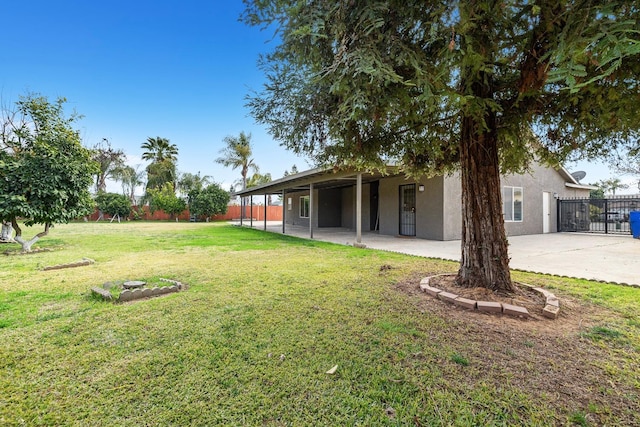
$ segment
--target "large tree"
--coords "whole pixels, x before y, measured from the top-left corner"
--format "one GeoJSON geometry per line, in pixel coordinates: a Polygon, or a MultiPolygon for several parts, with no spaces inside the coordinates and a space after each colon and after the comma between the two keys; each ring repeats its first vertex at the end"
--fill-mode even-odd
{"type": "Polygon", "coordinates": [[[167,139],[159,136],[155,138],[149,137],[146,142],[141,145],[141,149],[145,150],[142,155],[142,160],[147,160],[151,162],[146,168],[147,176],[147,189],[158,189],[164,187],[165,183],[171,183],[174,191],[176,190],[178,148],[167,139]]]}
{"type": "Polygon", "coordinates": [[[90,213],[94,208],[89,190],[98,166],[91,160],[91,151],[81,145],[79,134],[72,126],[79,116],[75,114],[66,117],[63,109],[64,97],[51,102],[45,97],[34,94],[20,97],[15,111],[3,111],[0,147],[0,220],[11,223],[15,232],[14,240],[20,244],[23,251],[28,252],[36,241],[47,234],[52,225],[66,222],[90,213]],[[23,238],[18,219],[22,219],[27,226],[38,224],[44,226],[44,230],[28,241],[23,238]]]}
{"type": "Polygon", "coordinates": [[[252,156],[251,134],[247,134],[240,132],[239,136],[228,136],[224,138],[225,147],[219,151],[221,156],[214,161],[221,164],[226,167],[230,167],[234,170],[239,168],[241,173],[242,183],[242,189],[247,189],[247,177],[250,169],[257,173],[259,169],[252,156]]]}
{"type": "Polygon", "coordinates": [[[104,138],[92,148],[92,159],[98,164],[99,168],[95,175],[95,193],[106,191],[106,180],[109,178],[115,178],[114,173],[118,168],[122,167],[126,156],[122,150],[112,148],[110,142],[105,138],[104,138]]]}
{"type": "Polygon", "coordinates": [[[638,32],[638,7],[636,1],[511,1],[507,0],[445,1],[318,1],[246,0],[245,22],[275,29],[279,45],[260,59],[268,80],[263,91],[248,98],[256,121],[267,124],[273,136],[295,152],[310,155],[320,164],[336,167],[349,166],[362,170],[380,168],[394,160],[406,174],[431,176],[458,170],[462,187],[462,256],[457,280],[460,285],[512,291],[501,198],[500,173],[523,172],[534,159],[556,164],[572,156],[595,157],[611,147],[637,143],[640,76],[638,32]]]}

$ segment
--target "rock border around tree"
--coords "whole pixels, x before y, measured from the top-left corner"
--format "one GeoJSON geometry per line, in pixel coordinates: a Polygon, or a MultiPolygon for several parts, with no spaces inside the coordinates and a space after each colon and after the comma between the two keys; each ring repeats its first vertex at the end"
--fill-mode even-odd
{"type": "MultiPolygon", "coordinates": [[[[528,318],[530,315],[526,307],[498,302],[474,300],[462,297],[452,292],[449,292],[430,285],[432,279],[438,277],[449,277],[454,274],[440,274],[423,278],[419,285],[421,290],[431,296],[440,300],[456,305],[465,309],[488,313],[502,314],[514,317],[523,317],[528,318]]],[[[542,295],[545,299],[545,305],[542,313],[544,317],[554,320],[557,319],[560,312],[560,306],[559,299],[552,293],[545,289],[524,283],[520,282],[518,283],[542,295]]]]}
{"type": "Polygon", "coordinates": [[[91,265],[95,263],[96,262],[92,259],[88,258],[83,258],[82,260],[74,262],[62,264],[59,264],[51,266],[43,267],[42,270],[43,271],[57,270],[61,269],[72,268],[83,266],[91,265]]]}
{"type": "Polygon", "coordinates": [[[170,284],[167,286],[155,286],[151,288],[137,287],[133,289],[124,289],[117,298],[105,287],[94,286],[91,289],[92,294],[97,296],[106,301],[117,303],[127,302],[136,300],[164,295],[177,292],[186,289],[186,285],[176,280],[163,278],[159,278],[158,281],[164,282],[170,284]]]}

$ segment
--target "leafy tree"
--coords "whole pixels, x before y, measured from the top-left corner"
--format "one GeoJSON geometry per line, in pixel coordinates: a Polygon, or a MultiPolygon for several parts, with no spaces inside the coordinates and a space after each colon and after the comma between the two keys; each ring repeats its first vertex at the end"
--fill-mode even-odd
{"type": "Polygon", "coordinates": [[[182,194],[186,194],[188,197],[188,203],[190,199],[190,194],[194,191],[202,190],[205,186],[209,184],[211,177],[206,175],[205,176],[201,176],[199,171],[197,174],[185,173],[181,175],[178,181],[178,189],[182,194]]]}
{"type": "Polygon", "coordinates": [[[189,196],[190,206],[189,206],[191,214],[198,216],[204,216],[208,218],[215,215],[226,213],[231,194],[224,190],[217,184],[213,183],[202,189],[192,191],[189,196]]]}
{"type": "Polygon", "coordinates": [[[534,159],[554,164],[572,157],[594,158],[612,147],[636,144],[638,131],[638,79],[640,68],[637,28],[639,9],[635,0],[586,2],[546,0],[535,2],[485,0],[403,1],[397,0],[323,2],[319,1],[246,0],[245,22],[275,29],[280,44],[260,60],[268,80],[263,91],[249,97],[249,105],[256,120],[267,125],[271,134],[294,152],[310,155],[319,165],[350,166],[361,170],[382,169],[390,160],[400,165],[399,170],[411,175],[434,175],[459,170],[462,189],[462,254],[457,280],[460,285],[513,291],[502,211],[500,172],[523,172],[534,159]]]}
{"type": "Polygon", "coordinates": [[[93,209],[93,201],[89,192],[97,166],[91,159],[91,151],[81,145],[79,134],[72,126],[80,117],[76,114],[65,116],[63,107],[66,100],[59,97],[53,104],[45,97],[33,93],[19,98],[16,111],[3,111],[0,147],[0,220],[11,223],[15,232],[14,240],[20,244],[25,252],[30,251],[33,244],[48,233],[50,228],[57,223],[66,223],[70,220],[89,214],[93,209]],[[44,226],[44,230],[28,241],[24,239],[18,223],[18,217],[28,226],[38,224],[44,226]]]}
{"type": "Polygon", "coordinates": [[[97,143],[91,150],[92,154],[92,158],[98,165],[99,169],[95,176],[95,192],[106,191],[106,178],[114,178],[114,172],[123,165],[125,159],[125,155],[123,151],[112,148],[110,143],[107,139],[103,138],[101,142],[97,143]]]}
{"type": "Polygon", "coordinates": [[[259,170],[252,157],[251,135],[240,132],[239,137],[229,136],[225,137],[223,141],[226,145],[220,152],[221,156],[214,161],[226,167],[230,167],[234,170],[240,168],[242,180],[242,189],[247,189],[247,177],[250,169],[257,173],[259,170]]]}
{"type": "MultiPolygon", "coordinates": [[[[173,217],[183,212],[186,208],[186,204],[185,200],[176,196],[171,183],[167,183],[161,188],[156,188],[148,190],[149,198],[149,202],[150,210],[152,213],[158,210],[161,210],[173,217]]],[[[176,221],[178,220],[176,216],[176,221]]]]}
{"type": "Polygon", "coordinates": [[[131,201],[126,195],[114,193],[98,192],[95,199],[97,207],[100,211],[119,219],[128,217],[131,212],[131,201]]]}
{"type": "Polygon", "coordinates": [[[177,170],[176,168],[178,149],[175,144],[171,144],[169,140],[158,136],[155,138],[149,137],[146,142],[140,146],[144,151],[142,155],[142,160],[147,160],[152,162],[146,167],[147,177],[147,189],[153,189],[162,188],[166,182],[171,184],[175,193],[176,187],[177,170]]]}
{"type": "MultiPolygon", "coordinates": [[[[588,196],[592,199],[602,199],[605,197],[604,193],[604,189],[596,185],[599,188],[592,190],[590,190],[590,196],[588,196]]],[[[589,185],[593,185],[595,184],[591,184],[589,185]]]]}
{"type": "Polygon", "coordinates": [[[142,185],[145,173],[144,171],[138,171],[138,169],[127,165],[122,165],[112,171],[112,176],[116,181],[120,181],[122,185],[123,194],[127,195],[132,205],[136,204],[135,195],[135,190],[138,186],[142,185]]]}

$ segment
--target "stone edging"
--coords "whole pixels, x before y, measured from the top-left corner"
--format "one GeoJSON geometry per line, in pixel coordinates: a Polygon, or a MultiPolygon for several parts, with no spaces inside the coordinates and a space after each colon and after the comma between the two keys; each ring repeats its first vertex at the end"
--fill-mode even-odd
{"type": "MultiPolygon", "coordinates": [[[[444,291],[438,288],[430,286],[430,280],[435,277],[450,276],[450,274],[441,274],[423,278],[420,283],[420,289],[430,295],[436,298],[456,305],[469,310],[477,310],[481,312],[496,313],[500,313],[516,317],[520,316],[529,317],[530,315],[527,308],[515,305],[496,302],[471,300],[449,292],[444,291]]],[[[520,283],[545,297],[545,306],[543,310],[543,315],[548,318],[555,319],[558,317],[560,309],[558,298],[552,293],[544,289],[527,284],[520,283]]]]}
{"type": "MultiPolygon", "coordinates": [[[[150,288],[127,290],[123,290],[115,302],[125,302],[177,292],[184,289],[185,285],[178,281],[164,278],[160,278],[159,280],[170,284],[169,286],[156,287],[150,288]]],[[[101,297],[105,300],[114,301],[112,294],[107,290],[101,287],[92,287],[91,292],[101,297]]]]}
{"type": "Polygon", "coordinates": [[[95,261],[89,258],[84,258],[80,261],[72,262],[73,263],[60,264],[52,266],[50,266],[42,268],[42,271],[56,270],[61,269],[78,267],[83,266],[90,265],[95,263],[95,261]]]}

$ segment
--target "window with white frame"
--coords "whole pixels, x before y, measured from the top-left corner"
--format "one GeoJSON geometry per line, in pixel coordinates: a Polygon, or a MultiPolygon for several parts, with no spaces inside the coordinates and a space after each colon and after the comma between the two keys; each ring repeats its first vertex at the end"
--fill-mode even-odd
{"type": "Polygon", "coordinates": [[[521,222],[523,219],[523,187],[515,187],[505,186],[502,191],[503,203],[503,210],[504,220],[507,222],[521,222]]]}
{"type": "Polygon", "coordinates": [[[288,210],[291,211],[292,209],[292,198],[290,197],[288,197],[287,202],[288,210]]]}
{"type": "Polygon", "coordinates": [[[309,196],[301,196],[300,198],[299,213],[299,217],[302,218],[309,218],[309,196]]]}

